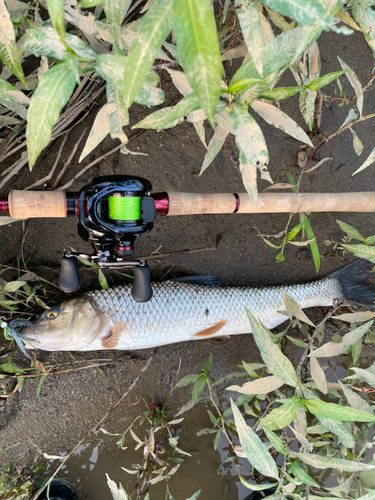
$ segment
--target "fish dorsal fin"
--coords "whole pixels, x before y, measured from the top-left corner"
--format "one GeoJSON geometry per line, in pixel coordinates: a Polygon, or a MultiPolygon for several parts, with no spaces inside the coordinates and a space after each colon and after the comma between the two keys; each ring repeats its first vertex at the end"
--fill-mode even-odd
{"type": "Polygon", "coordinates": [[[121,320],[111,329],[109,336],[106,337],[102,339],[102,347],[105,349],[113,349],[117,346],[118,342],[119,335],[122,330],[124,326],[121,320]]]}
{"type": "Polygon", "coordinates": [[[195,334],[194,337],[199,338],[208,337],[212,335],[213,335],[219,331],[227,324],[227,320],[223,319],[222,318],[219,322],[214,325],[195,334]]]}
{"type": "Polygon", "coordinates": [[[173,279],[172,281],[184,283],[189,284],[194,284],[208,286],[222,286],[219,277],[215,275],[205,275],[197,276],[193,275],[191,276],[185,276],[173,279]]]}

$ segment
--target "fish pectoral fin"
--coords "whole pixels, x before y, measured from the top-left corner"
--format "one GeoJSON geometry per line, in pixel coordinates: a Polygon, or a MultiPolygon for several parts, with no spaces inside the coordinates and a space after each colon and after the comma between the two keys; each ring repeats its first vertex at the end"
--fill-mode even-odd
{"type": "Polygon", "coordinates": [[[219,331],[226,325],[228,321],[224,319],[223,319],[214,325],[195,334],[194,337],[200,338],[212,336],[213,335],[219,331]]]}
{"type": "Polygon", "coordinates": [[[113,349],[117,346],[120,332],[122,331],[124,326],[121,320],[112,328],[112,329],[107,337],[103,338],[101,342],[104,349],[113,349]]]}

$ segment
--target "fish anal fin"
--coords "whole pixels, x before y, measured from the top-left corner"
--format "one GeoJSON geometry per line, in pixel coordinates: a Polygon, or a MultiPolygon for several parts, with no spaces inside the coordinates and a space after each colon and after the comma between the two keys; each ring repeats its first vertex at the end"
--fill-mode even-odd
{"type": "Polygon", "coordinates": [[[208,337],[213,335],[219,331],[226,325],[228,321],[222,318],[219,322],[212,326],[208,328],[201,331],[194,335],[195,338],[201,338],[208,337]]]}
{"type": "Polygon", "coordinates": [[[124,326],[121,320],[112,328],[112,329],[107,337],[103,338],[101,342],[104,349],[113,349],[117,346],[120,332],[122,331],[124,326]]]}

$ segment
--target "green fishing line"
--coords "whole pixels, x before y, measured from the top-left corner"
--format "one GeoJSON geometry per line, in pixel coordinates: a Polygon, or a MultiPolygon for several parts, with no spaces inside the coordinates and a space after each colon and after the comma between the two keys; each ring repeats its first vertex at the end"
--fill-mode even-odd
{"type": "Polygon", "coordinates": [[[113,220],[124,221],[133,221],[141,219],[141,197],[134,197],[112,196],[108,196],[108,200],[109,218],[113,220]]]}

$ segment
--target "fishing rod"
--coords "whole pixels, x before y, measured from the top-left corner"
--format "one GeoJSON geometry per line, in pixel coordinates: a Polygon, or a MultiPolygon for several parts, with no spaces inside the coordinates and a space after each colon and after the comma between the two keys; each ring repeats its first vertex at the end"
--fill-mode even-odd
{"type": "Polygon", "coordinates": [[[206,193],[202,194],[170,192],[152,193],[152,185],[147,179],[134,176],[117,175],[94,178],[92,183],[83,187],[79,192],[47,191],[26,191],[12,190],[7,197],[0,199],[0,212],[7,213],[14,219],[41,218],[61,218],[69,216],[77,216],[79,220],[78,233],[86,241],[90,241],[95,253],[91,255],[75,252],[65,252],[61,262],[59,285],[65,292],[73,292],[79,289],[81,283],[78,267],[78,257],[97,264],[101,268],[134,267],[134,279],[131,292],[134,299],[139,302],[146,302],[152,298],[150,271],[146,261],[133,258],[136,239],[152,230],[154,220],[158,215],[165,216],[208,214],[288,213],[303,212],[375,212],[375,192],[349,193],[275,193],[259,194],[257,206],[247,193],[206,193]]]}

